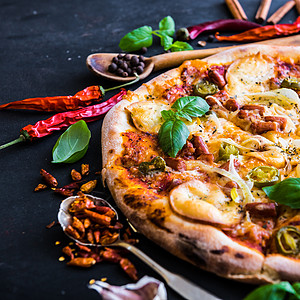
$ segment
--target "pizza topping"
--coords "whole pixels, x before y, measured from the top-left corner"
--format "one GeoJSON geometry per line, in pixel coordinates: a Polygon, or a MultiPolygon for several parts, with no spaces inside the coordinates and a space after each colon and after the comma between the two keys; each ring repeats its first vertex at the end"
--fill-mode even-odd
{"type": "Polygon", "coordinates": [[[296,90],[300,90],[300,79],[293,77],[287,77],[289,78],[285,78],[281,83],[280,87],[284,88],[288,88],[296,90]]]}
{"type": "Polygon", "coordinates": [[[177,171],[182,172],[187,170],[186,166],[185,161],[179,158],[166,157],[165,159],[167,166],[168,166],[177,171]]]}
{"type": "Polygon", "coordinates": [[[235,146],[231,144],[225,143],[221,143],[219,150],[219,160],[229,161],[228,160],[230,159],[230,155],[238,156],[239,154],[239,149],[235,146]]]}
{"type": "Polygon", "coordinates": [[[196,96],[205,97],[209,95],[211,95],[215,94],[218,90],[218,86],[213,83],[210,82],[206,80],[205,80],[198,82],[193,88],[194,93],[196,96]]]}
{"type": "Polygon", "coordinates": [[[264,56],[259,53],[244,57],[237,60],[232,63],[228,69],[226,75],[227,84],[225,89],[229,94],[234,95],[238,95],[263,92],[269,90],[269,79],[274,77],[274,63],[264,56]]]}
{"type": "Polygon", "coordinates": [[[244,110],[256,111],[258,112],[260,116],[264,116],[263,115],[265,111],[265,107],[264,106],[249,104],[245,104],[247,105],[243,105],[241,109],[244,110]]]}
{"type": "Polygon", "coordinates": [[[220,74],[219,70],[215,69],[210,69],[208,72],[209,79],[216,85],[217,85],[219,89],[223,89],[226,84],[226,82],[224,76],[225,75],[220,74]]]}
{"type": "Polygon", "coordinates": [[[190,133],[188,128],[184,122],[180,119],[184,119],[191,122],[193,117],[199,117],[205,114],[209,110],[209,106],[202,98],[193,96],[183,97],[178,99],[171,107],[173,110],[166,111],[162,111],[161,114],[165,121],[162,125],[159,131],[159,141],[160,145],[164,152],[168,154],[172,157],[175,157],[179,151],[183,148],[190,133]]]}
{"type": "Polygon", "coordinates": [[[280,228],[276,235],[276,243],[278,251],[284,255],[296,255],[300,253],[300,230],[293,226],[287,226],[280,228]]]}
{"type": "Polygon", "coordinates": [[[272,186],[263,187],[264,192],[265,192],[270,199],[282,204],[289,206],[292,208],[296,209],[300,208],[300,178],[288,178],[272,186]]]}
{"type": "Polygon", "coordinates": [[[141,162],[138,168],[141,173],[146,174],[147,174],[152,171],[164,171],[166,166],[166,162],[165,161],[162,157],[158,156],[157,156],[154,158],[149,162],[141,162]]]}
{"type": "Polygon", "coordinates": [[[204,183],[198,180],[192,180],[175,187],[170,193],[170,205],[175,212],[186,217],[197,220],[229,225],[238,222],[242,216],[238,212],[238,207],[235,202],[231,201],[229,197],[225,195],[221,188],[217,185],[212,183],[204,183]]]}
{"type": "Polygon", "coordinates": [[[253,182],[255,186],[261,188],[266,186],[270,186],[280,182],[280,173],[278,169],[272,166],[261,166],[253,168],[247,175],[247,178],[253,182]]]}
{"type": "Polygon", "coordinates": [[[229,101],[228,99],[224,105],[225,108],[230,111],[235,111],[239,109],[240,107],[240,106],[237,100],[233,99],[229,99],[229,101]]]}
{"type": "Polygon", "coordinates": [[[278,89],[261,93],[254,93],[247,95],[251,101],[252,102],[257,102],[271,106],[272,102],[289,109],[293,108],[296,106],[300,106],[300,101],[299,97],[297,93],[291,89],[283,88],[279,88],[281,89],[278,89]]]}
{"type": "Polygon", "coordinates": [[[271,217],[275,217],[277,216],[276,205],[275,203],[269,203],[258,202],[254,203],[247,203],[245,206],[245,210],[249,212],[251,217],[263,217],[267,218],[271,217]]]}

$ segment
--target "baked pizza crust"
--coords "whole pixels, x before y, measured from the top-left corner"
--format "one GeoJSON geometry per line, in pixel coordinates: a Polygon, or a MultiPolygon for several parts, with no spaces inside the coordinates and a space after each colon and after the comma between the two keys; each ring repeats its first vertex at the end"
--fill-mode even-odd
{"type": "MultiPolygon", "coordinates": [[[[124,214],[141,233],[174,255],[208,271],[216,273],[220,276],[250,283],[267,283],[281,280],[300,281],[300,261],[282,256],[278,254],[273,254],[266,257],[260,252],[239,243],[230,238],[217,228],[211,225],[187,220],[173,212],[167,200],[163,198],[156,201],[150,202],[153,195],[149,195],[149,201],[145,201],[139,205],[138,201],[133,205],[128,205],[128,198],[132,187],[125,186],[119,183],[118,179],[123,173],[114,164],[115,159],[121,156],[123,150],[121,133],[129,129],[136,130],[129,120],[129,113],[124,108],[134,102],[146,100],[146,96],[151,94],[154,87],[178,78],[181,73],[181,67],[171,70],[155,78],[138,88],[134,93],[128,92],[127,97],[110,110],[104,120],[102,130],[102,146],[103,168],[102,172],[103,178],[110,190],[118,206],[124,214]]],[[[284,58],[288,57],[298,63],[300,59],[300,47],[284,47],[257,45],[237,48],[226,51],[204,59],[207,63],[224,64],[234,61],[247,55],[261,53],[270,56],[274,55],[284,58]]]]}

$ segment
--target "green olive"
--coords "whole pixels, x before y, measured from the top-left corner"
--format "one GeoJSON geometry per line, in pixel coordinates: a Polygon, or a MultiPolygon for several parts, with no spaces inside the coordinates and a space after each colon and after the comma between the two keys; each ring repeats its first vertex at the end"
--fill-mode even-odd
{"type": "Polygon", "coordinates": [[[153,159],[152,158],[151,164],[154,166],[155,170],[164,171],[166,167],[166,163],[164,159],[162,157],[158,156],[153,159]]]}
{"type": "Polygon", "coordinates": [[[147,162],[144,162],[140,163],[140,164],[138,168],[141,173],[146,174],[149,172],[149,165],[151,165],[147,162]]]}
{"type": "Polygon", "coordinates": [[[278,169],[272,166],[261,166],[253,168],[247,175],[247,178],[254,182],[254,186],[261,188],[266,186],[270,186],[280,182],[280,173],[278,169]]]}
{"type": "Polygon", "coordinates": [[[283,227],[277,232],[276,237],[276,242],[277,248],[279,252],[285,255],[292,255],[290,254],[296,255],[300,253],[300,230],[293,226],[286,226],[284,227],[283,227]]]}
{"type": "Polygon", "coordinates": [[[223,143],[220,145],[219,152],[219,160],[229,161],[228,160],[230,159],[230,155],[232,154],[236,156],[240,155],[239,154],[239,152],[238,148],[233,145],[227,143],[223,143]]]}
{"type": "Polygon", "coordinates": [[[289,78],[285,78],[281,83],[281,87],[284,88],[288,88],[298,90],[300,90],[300,79],[293,77],[287,77],[289,78]]]}
{"type": "Polygon", "coordinates": [[[194,93],[196,96],[205,97],[205,96],[215,94],[218,90],[218,86],[213,83],[209,82],[205,80],[199,82],[195,85],[194,86],[194,93]]]}
{"type": "Polygon", "coordinates": [[[145,175],[152,171],[164,171],[166,167],[166,163],[164,159],[162,157],[158,156],[154,158],[149,162],[144,162],[140,163],[139,168],[138,166],[139,171],[145,175]]]}

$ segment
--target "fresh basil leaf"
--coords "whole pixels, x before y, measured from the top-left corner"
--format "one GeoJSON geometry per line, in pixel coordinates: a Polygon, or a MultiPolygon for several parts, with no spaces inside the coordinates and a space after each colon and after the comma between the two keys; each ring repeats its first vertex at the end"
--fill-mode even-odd
{"type": "Polygon", "coordinates": [[[174,35],[175,31],[175,23],[172,17],[171,16],[167,16],[159,22],[159,29],[161,33],[164,33],[171,37],[174,35]]]}
{"type": "Polygon", "coordinates": [[[52,151],[53,160],[52,163],[73,163],[77,161],[83,157],[87,151],[91,134],[90,130],[89,130],[85,121],[82,120],[72,125],[60,136],[55,145],[52,151]]]}
{"type": "Polygon", "coordinates": [[[296,293],[295,295],[289,295],[291,296],[287,299],[290,300],[295,300],[300,299],[300,282],[295,282],[297,283],[292,284],[292,286],[294,289],[296,293]]]}
{"type": "Polygon", "coordinates": [[[288,178],[272,186],[263,187],[264,192],[265,192],[270,199],[282,204],[289,206],[292,208],[296,209],[300,208],[300,178],[288,178]]]}
{"type": "Polygon", "coordinates": [[[159,131],[159,143],[164,152],[168,154],[172,157],[176,157],[177,154],[179,150],[181,150],[183,146],[184,146],[189,135],[189,131],[187,127],[184,122],[178,119],[174,120],[169,120],[165,122],[164,122],[159,131]]]}
{"type": "Polygon", "coordinates": [[[290,294],[294,295],[298,294],[296,292],[289,282],[284,282],[284,281],[277,284],[271,284],[263,286],[260,287],[256,289],[244,298],[244,300],[281,300],[285,299],[286,293],[290,293],[290,294]]]}
{"type": "Polygon", "coordinates": [[[119,44],[119,46],[122,50],[127,52],[136,51],[142,48],[143,47],[148,47],[152,45],[152,28],[149,26],[143,26],[132,31],[125,35],[121,40],[119,44]]]}
{"type": "Polygon", "coordinates": [[[207,112],[208,112],[210,107],[209,106],[206,101],[202,98],[197,96],[189,96],[185,97],[182,97],[176,100],[174,104],[171,107],[179,112],[183,112],[187,114],[191,117],[199,117],[203,115],[207,112]]]}
{"type": "Polygon", "coordinates": [[[175,114],[172,110],[165,110],[161,111],[161,114],[162,116],[165,121],[170,120],[174,120],[176,119],[175,114]]]}
{"type": "Polygon", "coordinates": [[[190,122],[192,122],[192,118],[186,113],[182,111],[178,112],[177,111],[176,115],[181,118],[185,119],[190,122]]]}
{"type": "Polygon", "coordinates": [[[193,50],[193,47],[189,44],[185,42],[179,41],[177,41],[173,43],[170,49],[173,52],[184,51],[189,50],[193,50]]]}
{"type": "Polygon", "coordinates": [[[173,38],[163,33],[161,35],[161,45],[164,49],[166,51],[170,49],[172,45],[173,41],[173,38]]]}

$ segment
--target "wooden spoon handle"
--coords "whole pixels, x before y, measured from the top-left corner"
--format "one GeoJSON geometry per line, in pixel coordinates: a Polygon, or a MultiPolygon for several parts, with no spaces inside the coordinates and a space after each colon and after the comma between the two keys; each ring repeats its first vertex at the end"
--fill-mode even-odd
{"type": "Polygon", "coordinates": [[[180,64],[186,60],[197,59],[205,58],[206,57],[220,52],[232,48],[230,47],[221,47],[217,48],[207,49],[195,50],[167,53],[155,56],[152,57],[152,61],[154,62],[154,71],[155,71],[180,65],[180,64]]]}
{"type": "MultiPolygon", "coordinates": [[[[227,47],[222,47],[207,49],[196,50],[176,52],[163,54],[155,56],[151,58],[154,64],[154,71],[157,71],[166,68],[174,67],[180,65],[183,61],[193,59],[200,59],[220,52],[226,50],[237,47],[239,46],[229,46],[227,47]]],[[[244,46],[256,44],[262,44],[283,45],[287,46],[291,45],[298,46],[300,45],[300,35],[295,35],[297,36],[293,36],[282,38],[277,38],[275,39],[241,45],[240,46],[244,46]]]]}

